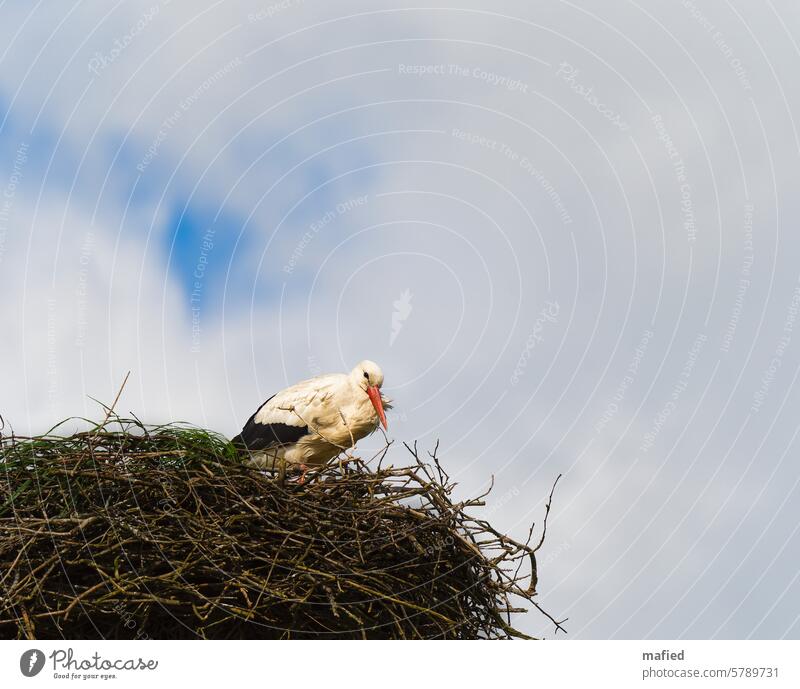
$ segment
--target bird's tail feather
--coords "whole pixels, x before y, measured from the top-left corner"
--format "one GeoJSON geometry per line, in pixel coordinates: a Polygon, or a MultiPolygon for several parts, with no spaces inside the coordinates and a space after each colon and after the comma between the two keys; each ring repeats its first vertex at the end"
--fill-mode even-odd
{"type": "Polygon", "coordinates": [[[234,437],[230,441],[233,446],[241,453],[249,453],[249,450],[241,434],[239,434],[234,437]]]}

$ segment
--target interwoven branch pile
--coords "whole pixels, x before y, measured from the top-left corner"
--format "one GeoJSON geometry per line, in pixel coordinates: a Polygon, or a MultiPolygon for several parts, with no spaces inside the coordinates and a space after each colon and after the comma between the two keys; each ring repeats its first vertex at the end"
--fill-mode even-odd
{"type": "Polygon", "coordinates": [[[38,438],[0,437],[0,638],[79,639],[106,638],[506,638],[523,635],[512,627],[512,614],[535,606],[535,548],[512,540],[464,511],[484,505],[482,499],[453,502],[453,485],[434,454],[424,461],[412,447],[410,466],[385,466],[385,452],[367,465],[354,457],[335,464],[299,483],[292,476],[278,477],[243,465],[233,445],[217,434],[181,425],[151,426],[114,416],[91,430],[63,437],[54,432],[38,438]]]}

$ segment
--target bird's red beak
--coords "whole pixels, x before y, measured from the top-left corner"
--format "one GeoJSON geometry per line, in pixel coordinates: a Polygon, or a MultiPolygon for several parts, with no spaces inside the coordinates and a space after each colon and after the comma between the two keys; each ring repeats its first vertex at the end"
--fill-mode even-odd
{"type": "Polygon", "coordinates": [[[384,428],[388,430],[387,422],[379,389],[375,386],[368,386],[366,391],[377,413],[384,428]]]}

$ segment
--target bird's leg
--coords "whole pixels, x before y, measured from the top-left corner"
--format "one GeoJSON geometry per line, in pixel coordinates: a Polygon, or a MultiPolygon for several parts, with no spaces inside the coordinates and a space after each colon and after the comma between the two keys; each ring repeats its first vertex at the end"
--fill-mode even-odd
{"type": "Polygon", "coordinates": [[[299,464],[302,474],[298,480],[298,485],[303,485],[305,482],[307,473],[311,469],[305,464],[299,464]]]}

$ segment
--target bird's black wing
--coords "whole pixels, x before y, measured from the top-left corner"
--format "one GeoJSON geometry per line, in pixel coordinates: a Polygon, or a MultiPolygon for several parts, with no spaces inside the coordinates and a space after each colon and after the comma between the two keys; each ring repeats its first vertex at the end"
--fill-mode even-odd
{"type": "Polygon", "coordinates": [[[271,397],[250,417],[240,434],[232,439],[232,443],[243,450],[256,451],[292,444],[310,432],[306,425],[298,426],[278,422],[272,423],[261,423],[254,420],[258,412],[273,398],[271,397]]]}

